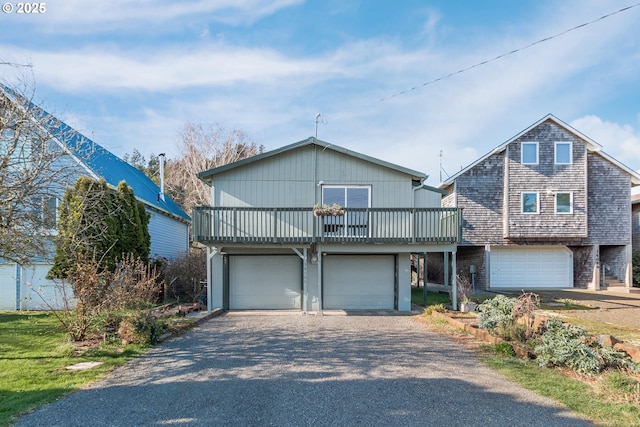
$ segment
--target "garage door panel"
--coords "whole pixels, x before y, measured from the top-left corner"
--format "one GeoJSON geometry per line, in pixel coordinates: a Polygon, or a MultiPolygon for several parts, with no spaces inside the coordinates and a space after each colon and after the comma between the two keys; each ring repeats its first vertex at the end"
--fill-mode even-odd
{"type": "Polygon", "coordinates": [[[564,246],[529,246],[527,247],[491,247],[490,274],[491,288],[550,288],[573,287],[573,261],[572,252],[564,246]]]}
{"type": "Polygon", "coordinates": [[[0,264],[0,310],[16,310],[16,266],[13,264],[0,264]]]}
{"type": "Polygon", "coordinates": [[[395,289],[395,261],[392,255],[333,256],[329,255],[323,261],[324,265],[323,294],[323,308],[328,309],[394,309],[395,289]]]}
{"type": "Polygon", "coordinates": [[[301,261],[298,256],[271,256],[231,256],[229,264],[229,309],[301,309],[301,282],[302,272],[301,261]]]}

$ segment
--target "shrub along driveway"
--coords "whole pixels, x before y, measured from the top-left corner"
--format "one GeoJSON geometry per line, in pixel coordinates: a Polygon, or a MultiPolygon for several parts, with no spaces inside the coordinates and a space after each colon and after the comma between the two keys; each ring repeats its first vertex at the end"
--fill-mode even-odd
{"type": "Polygon", "coordinates": [[[104,380],[20,419],[18,426],[224,425],[261,426],[339,425],[518,426],[587,426],[591,424],[576,417],[563,407],[523,389],[479,364],[474,356],[445,337],[429,332],[410,316],[390,315],[344,315],[306,316],[298,314],[258,315],[231,313],[208,321],[183,336],[167,341],[116,371],[104,380]]]}

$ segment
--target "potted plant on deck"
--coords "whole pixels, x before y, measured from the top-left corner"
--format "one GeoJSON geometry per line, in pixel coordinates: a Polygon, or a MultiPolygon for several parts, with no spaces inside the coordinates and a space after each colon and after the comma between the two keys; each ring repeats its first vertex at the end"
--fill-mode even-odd
{"type": "Polygon", "coordinates": [[[325,204],[321,205],[314,205],[313,210],[314,216],[318,217],[329,216],[344,216],[345,212],[340,205],[335,203],[331,206],[325,204]]]}

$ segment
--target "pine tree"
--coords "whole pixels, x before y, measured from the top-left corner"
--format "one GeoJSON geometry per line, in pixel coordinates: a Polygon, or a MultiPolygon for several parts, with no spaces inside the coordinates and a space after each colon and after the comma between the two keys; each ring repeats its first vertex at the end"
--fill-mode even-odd
{"type": "Polygon", "coordinates": [[[76,182],[74,187],[66,191],[60,207],[58,235],[56,241],[56,251],[53,267],[49,273],[49,278],[66,278],[68,271],[76,265],[93,260],[97,262],[103,269],[113,271],[118,261],[128,256],[139,258],[144,262],[148,261],[150,241],[148,229],[148,217],[141,202],[136,199],[133,191],[123,180],[115,191],[110,189],[104,180],[96,181],[87,177],[81,177],[76,182]]]}

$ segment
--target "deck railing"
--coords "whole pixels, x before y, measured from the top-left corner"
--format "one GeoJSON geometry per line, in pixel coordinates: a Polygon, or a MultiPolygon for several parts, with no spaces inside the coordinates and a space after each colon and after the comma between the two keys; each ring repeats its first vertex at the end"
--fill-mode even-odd
{"type": "Polygon", "coordinates": [[[312,208],[195,207],[192,216],[192,232],[194,241],[205,243],[329,243],[342,242],[365,243],[456,243],[460,241],[462,218],[461,210],[457,208],[365,208],[361,209],[345,208],[342,215],[330,216],[315,216],[312,208]]]}

